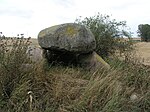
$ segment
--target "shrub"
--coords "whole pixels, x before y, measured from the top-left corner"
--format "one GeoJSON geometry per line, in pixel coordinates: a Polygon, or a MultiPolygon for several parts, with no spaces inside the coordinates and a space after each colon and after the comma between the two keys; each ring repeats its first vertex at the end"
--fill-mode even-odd
{"type": "Polygon", "coordinates": [[[138,27],[138,34],[141,38],[141,40],[145,42],[149,42],[150,40],[150,25],[148,24],[140,24],[138,27]]]}
{"type": "Polygon", "coordinates": [[[110,54],[114,53],[116,49],[121,51],[126,50],[127,46],[130,47],[128,43],[128,46],[126,41],[125,43],[123,37],[127,37],[129,38],[131,37],[131,33],[124,29],[127,29],[126,23],[125,21],[117,22],[114,18],[112,21],[108,15],[101,15],[99,12],[96,16],[88,17],[87,17],[82,20],[82,18],[79,18],[74,21],[79,24],[84,25],[90,29],[94,35],[96,40],[96,52],[103,57],[109,56],[110,54]]]}

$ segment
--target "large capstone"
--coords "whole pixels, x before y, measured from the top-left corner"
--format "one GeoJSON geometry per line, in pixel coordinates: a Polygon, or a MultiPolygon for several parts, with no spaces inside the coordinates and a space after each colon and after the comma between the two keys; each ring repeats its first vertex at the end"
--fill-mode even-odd
{"type": "Polygon", "coordinates": [[[67,24],[63,24],[50,27],[45,29],[41,31],[40,32],[38,36],[38,41],[40,46],[44,49],[55,50],[59,51],[63,51],[79,53],[88,53],[94,50],[96,46],[95,38],[94,37],[91,31],[87,28],[85,26],[74,23],[65,23],[67,24]]]}

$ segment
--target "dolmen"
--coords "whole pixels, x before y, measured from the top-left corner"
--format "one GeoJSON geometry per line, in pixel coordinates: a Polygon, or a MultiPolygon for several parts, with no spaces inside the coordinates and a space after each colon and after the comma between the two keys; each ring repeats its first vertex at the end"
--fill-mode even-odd
{"type": "Polygon", "coordinates": [[[96,47],[96,43],[95,38],[91,31],[86,27],[85,26],[74,23],[64,23],[66,24],[62,24],[54,26],[41,30],[38,35],[38,42],[41,47],[43,50],[43,55],[51,65],[55,64],[72,65],[80,66],[89,69],[97,69],[102,67],[107,69],[110,68],[109,64],[108,64],[94,51],[96,47]]]}

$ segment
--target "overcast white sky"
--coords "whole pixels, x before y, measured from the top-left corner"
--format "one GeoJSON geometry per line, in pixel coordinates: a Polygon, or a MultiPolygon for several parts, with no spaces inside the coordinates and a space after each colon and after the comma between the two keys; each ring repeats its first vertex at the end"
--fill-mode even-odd
{"type": "Polygon", "coordinates": [[[51,26],[63,23],[74,22],[76,18],[80,16],[84,17],[88,17],[96,15],[99,11],[102,14],[112,15],[111,17],[112,19],[116,19],[118,21],[127,21],[127,25],[131,28],[130,32],[134,32],[134,37],[136,36],[136,32],[139,24],[150,24],[150,12],[149,14],[150,8],[150,0],[0,0],[0,32],[2,32],[7,36],[16,36],[17,34],[24,33],[26,37],[27,36],[31,36],[32,37],[37,38],[38,33],[43,29],[51,26]]]}

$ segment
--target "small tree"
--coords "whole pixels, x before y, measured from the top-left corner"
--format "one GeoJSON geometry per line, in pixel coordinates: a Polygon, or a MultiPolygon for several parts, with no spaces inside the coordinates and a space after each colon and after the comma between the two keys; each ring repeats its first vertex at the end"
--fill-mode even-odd
{"type": "Polygon", "coordinates": [[[140,24],[138,27],[138,34],[141,38],[142,41],[149,42],[150,40],[150,25],[148,24],[140,24]]]}
{"type": "MultiPolygon", "coordinates": [[[[122,39],[119,37],[131,37],[130,32],[126,31],[126,22],[124,21],[118,22],[114,19],[111,20],[110,17],[111,16],[105,15],[104,16],[99,13],[98,14],[98,15],[91,17],[87,17],[82,20],[81,18],[77,19],[76,20],[75,22],[79,24],[84,25],[90,29],[94,35],[96,40],[96,52],[103,57],[105,57],[115,52],[115,50],[119,48],[120,50],[120,42],[123,46],[124,45],[122,39]]],[[[124,49],[124,46],[123,47],[124,49]]]]}

